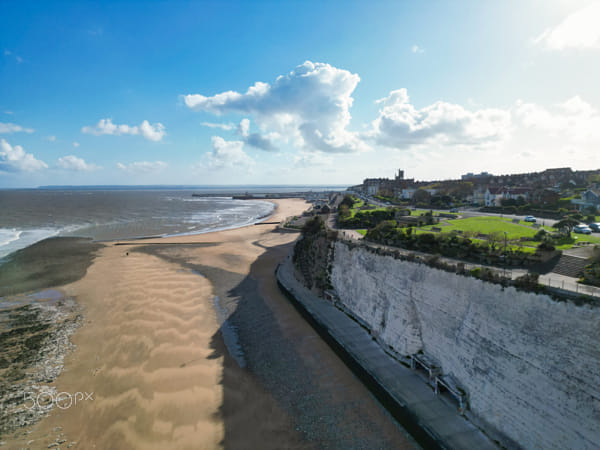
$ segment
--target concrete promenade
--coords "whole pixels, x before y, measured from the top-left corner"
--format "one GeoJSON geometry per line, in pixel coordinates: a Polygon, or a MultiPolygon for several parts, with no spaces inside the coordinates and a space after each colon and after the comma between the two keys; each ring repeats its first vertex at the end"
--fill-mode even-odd
{"type": "Polygon", "coordinates": [[[372,338],[368,331],[328,301],[320,298],[304,287],[294,276],[294,271],[290,256],[278,268],[276,272],[279,285],[293,304],[322,337],[366,385],[386,408],[415,438],[424,448],[475,449],[497,449],[497,445],[458,412],[458,406],[450,399],[434,393],[421,376],[388,355],[372,338]]]}

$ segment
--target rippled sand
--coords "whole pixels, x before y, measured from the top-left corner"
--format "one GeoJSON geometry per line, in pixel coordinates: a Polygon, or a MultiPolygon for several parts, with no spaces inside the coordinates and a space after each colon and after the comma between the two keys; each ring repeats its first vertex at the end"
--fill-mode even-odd
{"type": "MultiPolygon", "coordinates": [[[[60,447],[117,449],[124,448],[286,448],[413,447],[413,443],[279,293],[273,273],[278,261],[288,253],[297,233],[273,233],[275,225],[258,225],[216,233],[109,245],[102,249],[84,278],[61,289],[68,295],[73,295],[84,308],[85,323],[72,337],[77,349],[65,361],[65,372],[54,382],[59,392],[93,392],[93,398],[64,410],[56,409],[27,435],[7,446],[41,448],[60,442],[60,447]],[[239,340],[240,354],[232,359],[229,339],[239,340]],[[219,296],[219,308],[215,308],[215,296],[219,296]],[[231,327],[229,334],[221,327],[231,327]]],[[[282,200],[272,222],[300,213],[308,206],[301,200],[282,200]]]]}

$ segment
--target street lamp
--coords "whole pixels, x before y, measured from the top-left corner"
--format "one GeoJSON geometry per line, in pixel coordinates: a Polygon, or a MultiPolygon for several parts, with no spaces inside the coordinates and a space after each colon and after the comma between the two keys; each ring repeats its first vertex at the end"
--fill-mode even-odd
{"type": "Polygon", "coordinates": [[[507,250],[507,236],[508,232],[506,231],[504,231],[504,239],[505,243],[504,248],[504,278],[506,278],[506,268],[507,250]]]}

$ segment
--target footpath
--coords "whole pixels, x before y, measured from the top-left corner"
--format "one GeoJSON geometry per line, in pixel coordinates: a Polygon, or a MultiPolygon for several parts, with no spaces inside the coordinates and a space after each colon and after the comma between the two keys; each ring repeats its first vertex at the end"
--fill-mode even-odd
{"type": "Polygon", "coordinates": [[[365,384],[397,421],[425,448],[460,449],[498,449],[497,445],[463,415],[459,411],[458,405],[445,395],[437,395],[418,373],[405,366],[388,355],[372,338],[369,332],[330,302],[317,296],[301,284],[294,276],[294,269],[290,256],[276,270],[278,285],[296,308],[348,366],[365,384]]]}

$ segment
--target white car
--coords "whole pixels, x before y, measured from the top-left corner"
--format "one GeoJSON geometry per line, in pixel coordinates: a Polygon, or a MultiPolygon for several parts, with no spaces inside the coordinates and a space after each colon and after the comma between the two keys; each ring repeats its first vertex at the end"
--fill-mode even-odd
{"type": "Polygon", "coordinates": [[[592,230],[586,225],[576,225],[573,230],[575,233],[586,234],[591,234],[592,232],[592,230]]]}
{"type": "Polygon", "coordinates": [[[534,216],[528,215],[526,217],[525,215],[524,221],[529,222],[534,222],[534,223],[536,222],[536,218],[534,216]]]}

